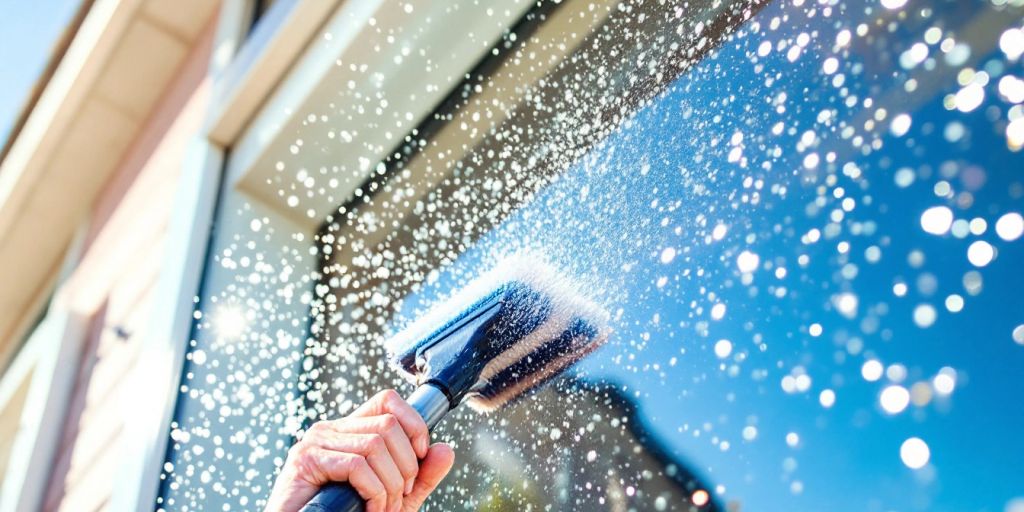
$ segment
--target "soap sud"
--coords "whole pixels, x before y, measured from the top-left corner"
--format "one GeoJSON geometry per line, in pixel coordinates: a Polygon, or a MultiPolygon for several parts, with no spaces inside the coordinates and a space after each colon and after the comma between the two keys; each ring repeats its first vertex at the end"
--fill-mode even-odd
{"type": "MultiPolygon", "coordinates": [[[[605,342],[610,332],[608,312],[579,291],[579,285],[544,259],[533,254],[515,254],[499,261],[493,268],[447,298],[437,301],[436,306],[390,338],[384,345],[394,357],[410,350],[447,325],[467,312],[469,308],[506,284],[519,282],[551,299],[552,311],[544,323],[486,365],[481,374],[481,379],[486,379],[531,354],[542,345],[565,332],[574,318],[582,319],[596,330],[597,334],[578,350],[548,362],[528,377],[502,390],[498,396],[488,399],[472,395],[467,404],[478,411],[490,411],[529,389],[533,384],[565,369],[583,355],[597,348],[605,342]]],[[[392,356],[392,365],[404,378],[418,383],[417,376],[401,366],[392,356]]]]}

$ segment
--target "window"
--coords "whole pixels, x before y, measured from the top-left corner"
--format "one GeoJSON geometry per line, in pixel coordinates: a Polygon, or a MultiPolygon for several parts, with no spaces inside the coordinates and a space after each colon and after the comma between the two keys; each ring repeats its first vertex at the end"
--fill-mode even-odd
{"type": "MultiPolygon", "coordinates": [[[[287,222],[269,222],[262,203],[238,199],[220,206],[231,221],[218,227],[209,261],[220,277],[202,296],[161,496],[168,509],[251,508],[265,497],[293,433],[310,420],[337,417],[383,387],[409,388],[386,366],[383,339],[509,254],[538,254],[574,277],[613,314],[613,339],[561,379],[491,416],[460,409],[445,420],[436,434],[456,445],[458,466],[430,503],[438,510],[1019,510],[1020,411],[1014,404],[1024,385],[1016,374],[1024,356],[1023,277],[1012,265],[1021,260],[1023,103],[1021,9],[1012,2],[723,1],[692,3],[611,1],[542,3],[530,9],[454,92],[383,161],[360,162],[371,177],[310,236],[287,222]]],[[[321,211],[303,202],[332,194],[357,170],[305,165],[302,155],[365,154],[355,131],[387,132],[410,121],[391,98],[347,90],[327,97],[324,111],[301,112],[304,134],[266,175],[276,197],[310,219],[321,211]],[[349,126],[366,111],[380,112],[376,125],[349,126]]]]}
{"type": "Polygon", "coordinates": [[[460,457],[456,472],[435,502],[441,509],[536,510],[594,509],[687,510],[711,500],[707,507],[855,510],[1002,507],[1014,498],[1013,459],[1022,444],[1006,422],[1020,415],[1004,406],[1021,388],[1009,365],[993,368],[991,357],[1020,359],[1017,291],[1022,283],[1010,262],[1019,256],[1021,194],[1019,141],[1012,123],[1022,114],[1008,93],[1017,89],[1019,65],[1003,41],[1020,35],[999,7],[943,3],[934,6],[794,2],[735,2],[697,11],[638,2],[615,9],[541,80],[531,84],[528,66],[541,66],[569,31],[544,32],[575,15],[572,4],[553,11],[520,47],[488,73],[473,73],[439,127],[428,127],[324,227],[319,240],[333,258],[321,282],[329,290],[314,328],[321,340],[307,374],[311,409],[329,418],[383,386],[399,384],[384,366],[380,338],[508,255],[521,250],[539,252],[585,282],[615,315],[613,342],[582,363],[577,373],[497,414],[483,417],[464,410],[445,420],[439,436],[455,441],[460,457]]]}

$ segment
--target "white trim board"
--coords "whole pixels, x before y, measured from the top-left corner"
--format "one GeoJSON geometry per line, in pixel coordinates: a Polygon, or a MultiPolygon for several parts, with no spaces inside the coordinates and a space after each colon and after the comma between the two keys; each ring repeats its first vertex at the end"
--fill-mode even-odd
{"type": "Polygon", "coordinates": [[[277,0],[258,22],[236,56],[217,79],[214,90],[214,98],[206,129],[210,139],[223,146],[231,145],[279,82],[288,71],[330,14],[334,11],[339,0],[277,0]]]}
{"type": "MultiPolygon", "coordinates": [[[[168,225],[167,250],[154,294],[155,301],[132,376],[131,395],[124,398],[137,406],[129,409],[122,441],[126,455],[119,471],[118,482],[109,501],[112,511],[154,511],[168,439],[168,434],[178,397],[178,390],[192,326],[194,299],[199,291],[221,180],[225,150],[200,132],[190,144],[184,159],[175,199],[178,214],[172,216],[168,225]]],[[[252,0],[223,0],[207,77],[221,74],[245,37],[252,9],[252,0]]]]}
{"type": "MultiPolygon", "coordinates": [[[[0,512],[12,512],[41,509],[47,487],[54,457],[63,429],[67,404],[73,391],[81,357],[81,348],[86,335],[88,319],[72,310],[68,300],[58,295],[52,303],[43,320],[31,334],[26,344],[0,382],[0,401],[4,400],[6,388],[19,384],[25,378],[31,378],[25,404],[21,411],[18,431],[4,480],[0,484],[0,512]]],[[[58,284],[64,282],[81,258],[89,222],[82,222],[66,255],[57,279],[58,284]]]]}
{"type": "Polygon", "coordinates": [[[223,155],[221,150],[202,141],[194,141],[184,161],[184,169],[175,202],[180,214],[173,217],[169,226],[167,250],[154,293],[155,301],[140,351],[139,358],[129,377],[132,383],[124,399],[133,405],[125,419],[125,430],[122,441],[126,455],[120,471],[120,477],[111,498],[112,509],[122,511],[153,511],[159,484],[160,471],[164,460],[168,433],[178,394],[177,390],[191,329],[194,298],[198,292],[216,201],[223,155]]]}
{"type": "Polygon", "coordinates": [[[401,140],[437,108],[449,93],[534,3],[526,0],[515,0],[496,8],[487,3],[428,2],[412,3],[401,0],[365,0],[342,3],[234,146],[227,174],[230,183],[305,226],[315,227],[347,199],[401,140]]]}
{"type": "Polygon", "coordinates": [[[33,334],[26,347],[24,364],[31,365],[31,383],[20,421],[19,432],[12,451],[6,477],[0,490],[0,512],[13,512],[27,510],[38,510],[41,506],[49,479],[52,462],[64,424],[65,407],[72,391],[77,371],[82,341],[85,335],[87,320],[70,311],[57,310],[50,313],[33,334]]]}

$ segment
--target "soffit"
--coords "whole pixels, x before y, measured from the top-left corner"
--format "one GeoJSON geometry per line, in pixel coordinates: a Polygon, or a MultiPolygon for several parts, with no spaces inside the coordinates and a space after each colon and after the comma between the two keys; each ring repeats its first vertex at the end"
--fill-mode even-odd
{"type": "Polygon", "coordinates": [[[499,8],[490,3],[424,2],[410,4],[400,0],[368,0],[343,3],[328,21],[234,146],[228,169],[230,183],[303,226],[314,230],[328,214],[336,210],[415,126],[422,122],[521,16],[534,4],[530,1],[503,2],[499,8]]]}

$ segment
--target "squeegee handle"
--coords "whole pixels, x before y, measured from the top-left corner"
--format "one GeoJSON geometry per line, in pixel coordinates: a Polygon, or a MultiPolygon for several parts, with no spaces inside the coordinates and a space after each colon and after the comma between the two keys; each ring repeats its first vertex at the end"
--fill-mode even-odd
{"type": "MultiPolygon", "coordinates": [[[[365,503],[354,488],[347,483],[331,483],[322,487],[314,497],[299,512],[363,512],[365,508],[365,503]]],[[[420,415],[431,430],[435,427],[450,409],[450,404],[446,395],[436,387],[430,384],[424,384],[416,389],[407,401],[420,415]]]]}
{"type": "Polygon", "coordinates": [[[365,505],[362,499],[354,488],[346,483],[333,483],[323,486],[313,498],[302,508],[300,512],[363,512],[365,509],[365,505]]]}

